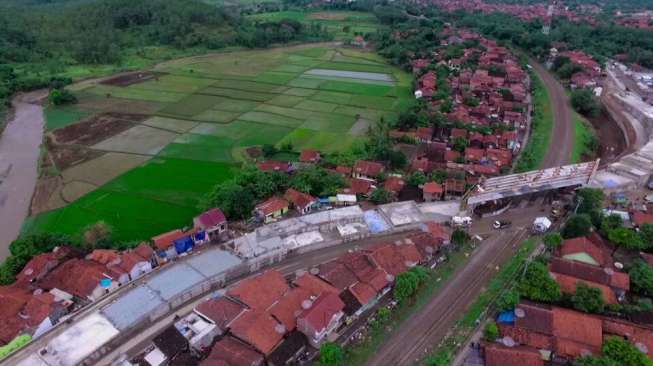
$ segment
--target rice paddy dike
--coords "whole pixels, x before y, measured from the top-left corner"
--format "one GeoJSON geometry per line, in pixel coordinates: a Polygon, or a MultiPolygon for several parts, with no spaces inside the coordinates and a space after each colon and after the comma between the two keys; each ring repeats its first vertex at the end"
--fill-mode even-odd
{"type": "Polygon", "coordinates": [[[250,159],[251,148],[267,144],[279,146],[290,143],[295,153],[305,148],[314,148],[326,153],[340,151],[363,139],[368,127],[381,118],[393,120],[412,103],[411,75],[389,65],[379,55],[332,44],[313,44],[264,50],[232,52],[185,58],[162,63],[149,70],[76,83],[68,87],[80,99],[76,105],[45,108],[46,124],[45,150],[40,165],[40,176],[31,206],[31,214],[23,228],[25,234],[44,231],[77,234],[87,225],[103,220],[112,226],[117,240],[143,240],[162,232],[187,225],[198,212],[197,206],[214,185],[230,178],[234,170],[250,159]]]}

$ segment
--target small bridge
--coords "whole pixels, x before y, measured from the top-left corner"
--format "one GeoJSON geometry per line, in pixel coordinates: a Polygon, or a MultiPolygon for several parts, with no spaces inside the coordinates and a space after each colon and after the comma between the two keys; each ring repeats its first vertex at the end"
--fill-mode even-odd
{"type": "Polygon", "coordinates": [[[481,181],[463,197],[462,208],[472,207],[493,201],[536,193],[572,187],[579,187],[587,185],[595,174],[599,166],[599,159],[594,161],[520,173],[490,178],[481,181]]]}

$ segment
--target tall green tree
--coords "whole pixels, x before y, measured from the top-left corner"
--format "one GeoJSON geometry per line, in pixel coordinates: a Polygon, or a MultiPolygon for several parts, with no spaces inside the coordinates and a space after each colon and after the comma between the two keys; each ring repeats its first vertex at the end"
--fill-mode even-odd
{"type": "Polygon", "coordinates": [[[588,235],[592,227],[592,223],[589,215],[585,214],[580,214],[571,216],[564,226],[561,232],[562,237],[567,239],[572,238],[580,237],[588,235]]]}
{"type": "Polygon", "coordinates": [[[342,349],[338,344],[331,342],[326,342],[320,346],[318,364],[320,366],[339,366],[344,365],[344,353],[342,349]]]}
{"type": "Polygon", "coordinates": [[[522,296],[534,301],[550,302],[554,302],[559,300],[561,296],[561,292],[560,287],[556,281],[550,276],[546,265],[538,261],[534,261],[528,265],[528,267],[523,277],[518,284],[518,288],[519,292],[522,296]]]}
{"type": "Polygon", "coordinates": [[[605,304],[603,299],[601,290],[597,288],[588,286],[580,281],[576,287],[576,292],[572,295],[571,300],[573,307],[578,310],[588,313],[602,313],[604,310],[605,304]]]}

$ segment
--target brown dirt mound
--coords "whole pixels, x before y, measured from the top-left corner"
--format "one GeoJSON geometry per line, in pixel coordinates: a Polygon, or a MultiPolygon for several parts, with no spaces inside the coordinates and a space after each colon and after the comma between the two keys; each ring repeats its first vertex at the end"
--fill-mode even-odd
{"type": "Polygon", "coordinates": [[[594,118],[588,118],[596,132],[596,136],[599,141],[598,157],[601,157],[601,165],[605,165],[617,160],[627,149],[627,143],[623,132],[615,120],[604,109],[599,116],[594,118]]]}
{"type": "Polygon", "coordinates": [[[54,139],[53,144],[74,144],[90,146],[126,130],[132,127],[135,123],[144,121],[148,117],[147,115],[119,113],[112,112],[110,113],[103,113],[89,117],[79,122],[51,132],[54,139]]]}
{"type": "Polygon", "coordinates": [[[131,85],[141,83],[153,79],[157,79],[161,76],[166,74],[165,73],[157,72],[150,72],[138,71],[136,72],[131,72],[118,75],[104,80],[100,82],[100,84],[116,86],[125,87],[131,85]]]}

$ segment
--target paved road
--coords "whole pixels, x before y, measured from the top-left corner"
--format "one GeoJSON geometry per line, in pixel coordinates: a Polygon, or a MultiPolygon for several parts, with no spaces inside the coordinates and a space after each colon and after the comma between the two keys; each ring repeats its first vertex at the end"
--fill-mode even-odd
{"type": "Polygon", "coordinates": [[[19,235],[23,222],[27,215],[38,176],[37,166],[43,134],[44,119],[42,107],[38,101],[45,96],[45,91],[37,91],[16,96],[11,103],[15,113],[0,136],[0,261],[4,260],[9,254],[9,245],[19,235]]]}
{"type": "Polygon", "coordinates": [[[557,81],[553,75],[548,72],[545,67],[531,59],[530,61],[534,71],[538,74],[549,94],[554,122],[551,143],[550,147],[542,162],[542,168],[548,168],[563,165],[570,163],[574,140],[574,128],[572,116],[573,112],[563,86],[557,81]]]}

